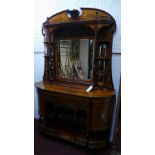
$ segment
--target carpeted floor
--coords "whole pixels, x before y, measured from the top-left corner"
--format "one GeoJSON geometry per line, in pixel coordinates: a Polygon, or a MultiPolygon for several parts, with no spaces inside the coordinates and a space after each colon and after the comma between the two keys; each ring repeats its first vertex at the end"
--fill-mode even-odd
{"type": "Polygon", "coordinates": [[[112,155],[112,153],[110,145],[108,148],[96,151],[91,151],[87,149],[84,147],[78,146],[62,140],[51,137],[50,137],[43,135],[39,132],[38,125],[38,121],[36,118],[34,121],[34,155],[112,155]]]}

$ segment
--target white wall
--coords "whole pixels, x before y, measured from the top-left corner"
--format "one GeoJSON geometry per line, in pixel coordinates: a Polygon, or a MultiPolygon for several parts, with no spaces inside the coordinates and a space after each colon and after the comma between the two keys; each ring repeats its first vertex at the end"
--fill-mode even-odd
{"type": "MultiPolygon", "coordinates": [[[[35,52],[34,59],[34,81],[37,82],[41,81],[43,78],[44,61],[43,58],[44,55],[43,52],[39,53],[35,52]]],[[[34,116],[35,118],[39,118],[38,111],[38,102],[36,90],[34,87],[34,116]]]]}
{"type": "MultiPolygon", "coordinates": [[[[109,13],[113,16],[116,21],[116,27],[117,25],[116,31],[114,35],[113,42],[113,53],[120,53],[121,51],[121,37],[120,32],[121,34],[120,28],[121,30],[120,15],[120,0],[71,0],[65,1],[67,0],[58,0],[60,1],[54,0],[35,0],[35,24],[34,22],[35,29],[34,36],[35,34],[34,53],[34,70],[35,70],[34,74],[35,78],[34,81],[37,82],[42,80],[43,74],[43,68],[44,64],[43,59],[43,38],[41,34],[41,30],[42,24],[46,19],[48,17],[54,14],[63,10],[70,9],[74,9],[81,7],[89,7],[96,8],[107,11],[109,13]]],[[[120,75],[121,71],[121,55],[119,54],[113,54],[112,59],[112,70],[114,86],[116,91],[116,102],[117,100],[118,92],[120,75]]],[[[34,117],[38,119],[38,103],[36,94],[36,90],[33,92],[35,93],[34,104],[35,104],[34,109],[34,117]]],[[[111,133],[110,140],[112,140],[112,136],[114,124],[114,118],[113,116],[113,120],[111,133]]],[[[115,102],[115,106],[114,115],[115,117],[116,104],[115,102]]]]}

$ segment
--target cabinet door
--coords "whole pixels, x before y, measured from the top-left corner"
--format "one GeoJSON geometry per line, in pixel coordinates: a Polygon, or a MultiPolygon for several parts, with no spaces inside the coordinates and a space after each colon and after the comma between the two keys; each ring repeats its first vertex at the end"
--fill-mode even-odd
{"type": "Polygon", "coordinates": [[[53,100],[53,96],[51,96],[48,92],[44,91],[42,91],[38,89],[37,92],[38,90],[38,111],[41,118],[46,118],[48,115],[50,108],[49,107],[51,103],[52,105],[53,100]]]}
{"type": "Polygon", "coordinates": [[[113,105],[112,98],[105,98],[103,99],[94,99],[93,102],[92,109],[91,124],[91,130],[94,131],[100,131],[108,129],[108,128],[110,125],[111,124],[112,112],[113,105]]]}

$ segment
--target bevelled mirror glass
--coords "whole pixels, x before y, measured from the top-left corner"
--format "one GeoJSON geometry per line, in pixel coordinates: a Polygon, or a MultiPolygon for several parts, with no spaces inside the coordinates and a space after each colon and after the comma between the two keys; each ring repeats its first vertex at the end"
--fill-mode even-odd
{"type": "Polygon", "coordinates": [[[81,80],[91,80],[93,77],[93,57],[94,59],[93,45],[94,41],[91,39],[66,39],[64,40],[58,40],[58,57],[57,55],[58,63],[58,77],[65,78],[81,80]]]}

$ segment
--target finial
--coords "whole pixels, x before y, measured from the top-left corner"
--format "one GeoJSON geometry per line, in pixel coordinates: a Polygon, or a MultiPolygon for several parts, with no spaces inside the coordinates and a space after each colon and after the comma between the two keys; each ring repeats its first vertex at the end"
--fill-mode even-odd
{"type": "Polygon", "coordinates": [[[67,12],[72,19],[77,19],[79,17],[80,13],[78,10],[74,9],[75,10],[68,10],[67,12]]]}

